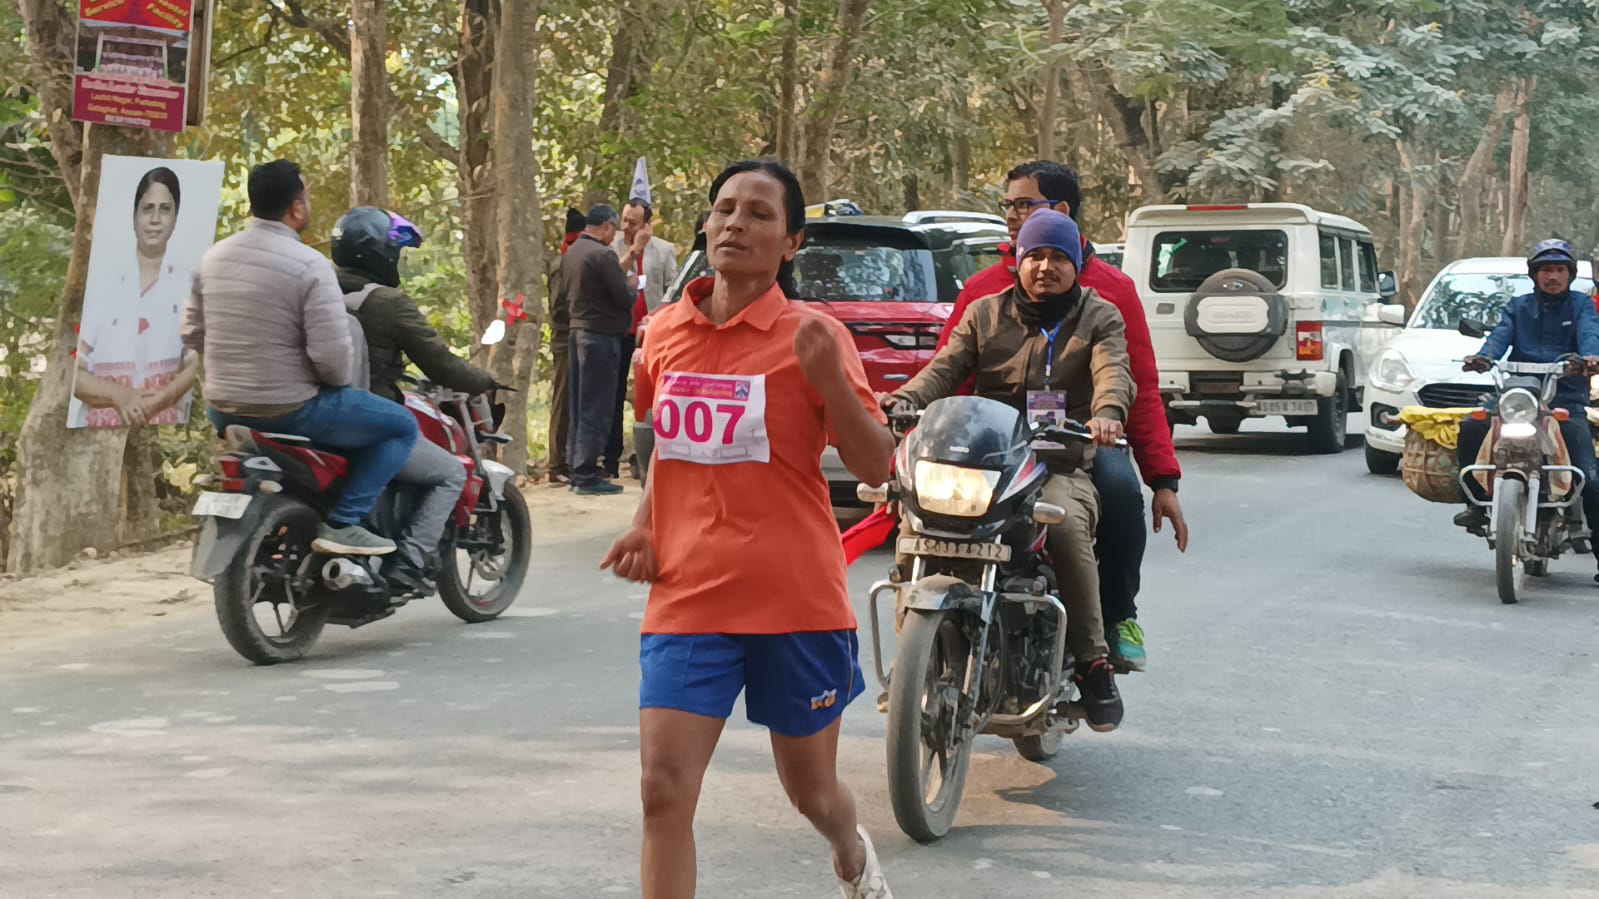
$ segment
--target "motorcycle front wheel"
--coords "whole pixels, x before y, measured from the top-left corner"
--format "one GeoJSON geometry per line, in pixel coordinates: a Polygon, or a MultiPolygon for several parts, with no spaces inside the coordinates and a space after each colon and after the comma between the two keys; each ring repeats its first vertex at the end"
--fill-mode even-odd
{"type": "Polygon", "coordinates": [[[226,640],[241,656],[260,666],[300,660],[317,640],[327,623],[328,611],[324,606],[307,606],[296,603],[291,581],[305,558],[312,553],[310,544],[317,532],[319,518],[311,509],[296,502],[273,507],[214,583],[215,612],[226,640]]]}
{"type": "Polygon", "coordinates": [[[477,623],[492,620],[509,608],[518,596],[529,568],[531,552],[531,524],[526,500],[515,483],[508,483],[498,511],[486,519],[482,516],[467,530],[446,541],[443,547],[438,587],[441,598],[448,609],[464,622],[477,623]]]}
{"type": "Polygon", "coordinates": [[[939,839],[951,829],[959,805],[970,761],[971,737],[963,733],[965,722],[961,720],[962,690],[970,654],[970,642],[950,612],[914,613],[908,615],[900,632],[889,690],[887,761],[891,802],[898,825],[910,838],[925,844],[939,839]]]}
{"type": "Polygon", "coordinates": [[[1521,557],[1527,497],[1525,483],[1511,478],[1500,478],[1495,481],[1493,501],[1493,522],[1495,541],[1497,589],[1503,604],[1517,604],[1523,584],[1526,570],[1521,557]]]}

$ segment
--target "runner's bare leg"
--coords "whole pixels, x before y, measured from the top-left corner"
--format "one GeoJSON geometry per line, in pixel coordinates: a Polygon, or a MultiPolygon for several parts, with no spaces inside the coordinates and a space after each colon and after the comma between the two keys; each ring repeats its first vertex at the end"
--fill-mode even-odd
{"type": "Polygon", "coordinates": [[[855,802],[850,792],[837,778],[837,748],[841,725],[841,718],[815,735],[799,738],[771,734],[771,741],[779,777],[791,802],[828,841],[832,848],[835,871],[840,879],[851,883],[860,877],[866,861],[865,849],[857,833],[857,819],[855,802]]]}
{"type": "Polygon", "coordinates": [[[642,899],[694,899],[697,871],[693,821],[704,776],[726,720],[669,709],[648,708],[640,710],[641,793],[644,819],[644,834],[641,858],[642,899]]]}

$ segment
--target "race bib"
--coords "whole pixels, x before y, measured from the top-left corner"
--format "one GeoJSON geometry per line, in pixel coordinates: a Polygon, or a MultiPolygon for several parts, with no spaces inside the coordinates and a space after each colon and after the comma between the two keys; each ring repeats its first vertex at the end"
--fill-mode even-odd
{"type": "Polygon", "coordinates": [[[668,371],[661,376],[653,409],[653,426],[659,458],[711,465],[770,461],[770,443],[765,425],[766,399],[765,375],[724,376],[668,371]]]}

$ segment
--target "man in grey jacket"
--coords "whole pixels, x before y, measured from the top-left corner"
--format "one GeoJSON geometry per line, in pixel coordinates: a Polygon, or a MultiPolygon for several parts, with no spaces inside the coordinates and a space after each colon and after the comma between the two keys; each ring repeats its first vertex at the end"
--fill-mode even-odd
{"type": "Polygon", "coordinates": [[[297,164],[279,159],[253,168],[247,185],[253,219],[247,229],[217,243],[203,256],[184,315],[182,337],[185,347],[201,354],[209,419],[219,432],[234,423],[258,430],[297,434],[345,454],[350,462],[345,488],[312,546],[322,553],[380,556],[395,551],[396,544],[361,527],[386,485],[406,463],[419,432],[415,420],[402,406],[350,386],[352,344],[344,300],[330,261],[298,238],[311,221],[310,197],[297,164]]]}

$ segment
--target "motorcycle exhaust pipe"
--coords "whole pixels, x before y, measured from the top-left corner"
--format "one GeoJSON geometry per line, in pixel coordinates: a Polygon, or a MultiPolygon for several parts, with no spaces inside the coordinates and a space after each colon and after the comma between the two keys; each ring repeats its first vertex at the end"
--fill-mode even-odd
{"type": "Polygon", "coordinates": [[[341,591],[354,587],[367,587],[374,583],[371,574],[362,566],[349,560],[334,558],[325,563],[322,570],[322,576],[326,585],[332,590],[341,591]]]}

